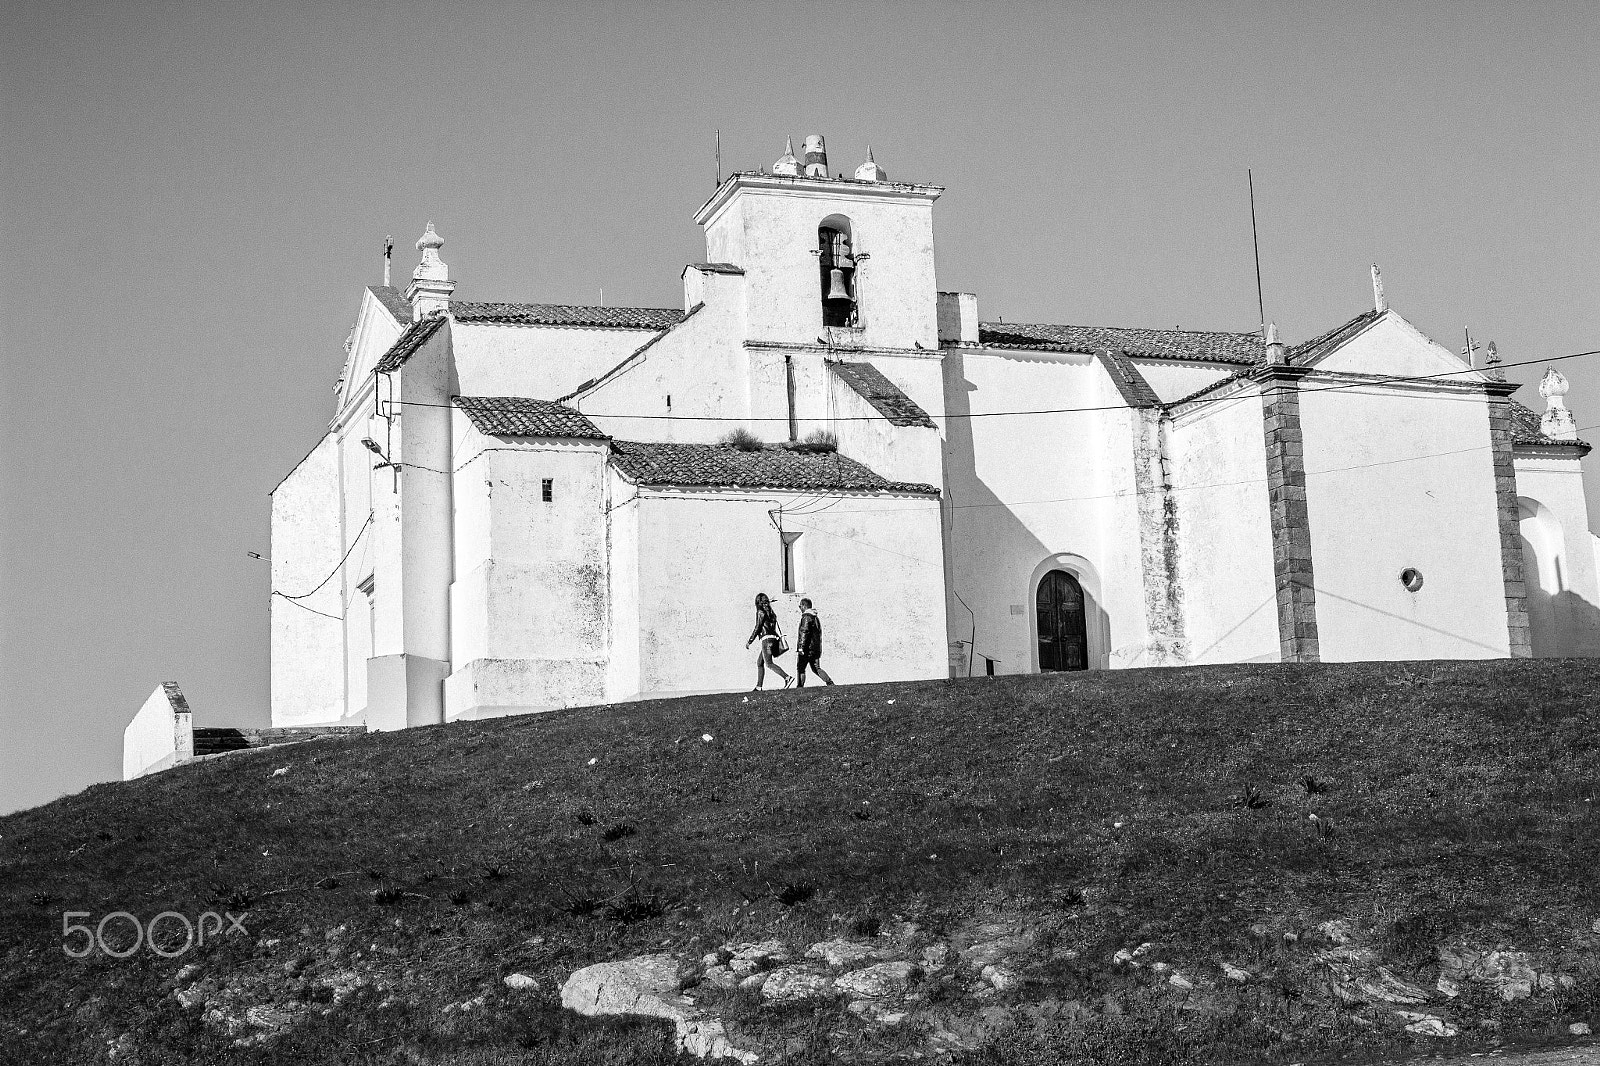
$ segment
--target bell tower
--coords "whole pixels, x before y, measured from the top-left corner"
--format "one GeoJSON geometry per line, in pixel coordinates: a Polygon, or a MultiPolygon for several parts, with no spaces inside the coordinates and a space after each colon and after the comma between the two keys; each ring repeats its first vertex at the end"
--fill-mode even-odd
{"type": "Polygon", "coordinates": [[[694,220],[705,229],[708,261],[732,264],[744,270],[746,341],[865,349],[938,349],[937,304],[933,242],[933,205],[944,189],[935,185],[890,182],[886,171],[870,158],[850,178],[830,172],[824,138],[814,134],[804,139],[803,162],[788,148],[770,171],[738,172],[726,178],[694,220]]]}

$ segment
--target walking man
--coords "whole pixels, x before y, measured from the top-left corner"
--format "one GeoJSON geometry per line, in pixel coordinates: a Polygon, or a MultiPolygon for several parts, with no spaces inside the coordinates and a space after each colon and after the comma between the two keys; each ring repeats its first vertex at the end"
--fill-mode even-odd
{"type": "Polygon", "coordinates": [[[801,598],[799,605],[801,612],[796,641],[797,661],[797,687],[804,687],[808,666],[826,685],[835,684],[820,665],[822,650],[822,625],[810,598],[801,598]]]}

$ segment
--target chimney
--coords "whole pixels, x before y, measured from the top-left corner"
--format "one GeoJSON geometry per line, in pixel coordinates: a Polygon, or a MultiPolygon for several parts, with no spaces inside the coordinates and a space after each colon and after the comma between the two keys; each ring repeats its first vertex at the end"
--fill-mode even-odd
{"type": "Polygon", "coordinates": [[[829,178],[828,166],[824,138],[819,134],[810,134],[804,138],[804,173],[806,177],[819,178],[829,178]]]}
{"type": "Polygon", "coordinates": [[[1371,268],[1371,275],[1375,312],[1383,313],[1388,311],[1389,305],[1385,295],[1380,270],[1375,263],[1371,268]]]}
{"type": "Polygon", "coordinates": [[[955,292],[938,292],[937,297],[937,321],[938,339],[941,344],[979,344],[979,332],[976,294],[955,292]]]}
{"type": "Polygon", "coordinates": [[[412,305],[414,322],[437,310],[446,310],[456,284],[449,279],[447,266],[438,255],[444,241],[435,231],[433,222],[429,220],[424,234],[415,245],[422,254],[421,260],[405,293],[406,300],[412,305]]]}

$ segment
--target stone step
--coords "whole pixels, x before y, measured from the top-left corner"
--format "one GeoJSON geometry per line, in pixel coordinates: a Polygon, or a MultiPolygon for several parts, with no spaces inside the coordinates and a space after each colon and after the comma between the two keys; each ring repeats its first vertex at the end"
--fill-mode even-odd
{"type": "Polygon", "coordinates": [[[363,735],[366,731],[365,726],[318,726],[312,727],[237,728],[227,727],[197,727],[193,729],[193,753],[196,758],[249,749],[303,742],[324,737],[351,736],[363,735]]]}

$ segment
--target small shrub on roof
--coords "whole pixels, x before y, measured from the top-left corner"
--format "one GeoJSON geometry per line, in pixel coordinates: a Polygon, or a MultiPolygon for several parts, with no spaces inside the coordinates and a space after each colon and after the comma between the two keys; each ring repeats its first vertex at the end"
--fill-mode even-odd
{"type": "Polygon", "coordinates": [[[836,434],[830,430],[823,428],[817,428],[808,433],[796,446],[797,450],[801,450],[820,453],[833,453],[838,451],[838,440],[836,434]]]}
{"type": "Polygon", "coordinates": [[[762,440],[746,427],[738,427],[731,430],[720,439],[720,443],[741,451],[752,452],[761,450],[764,446],[762,440]]]}

